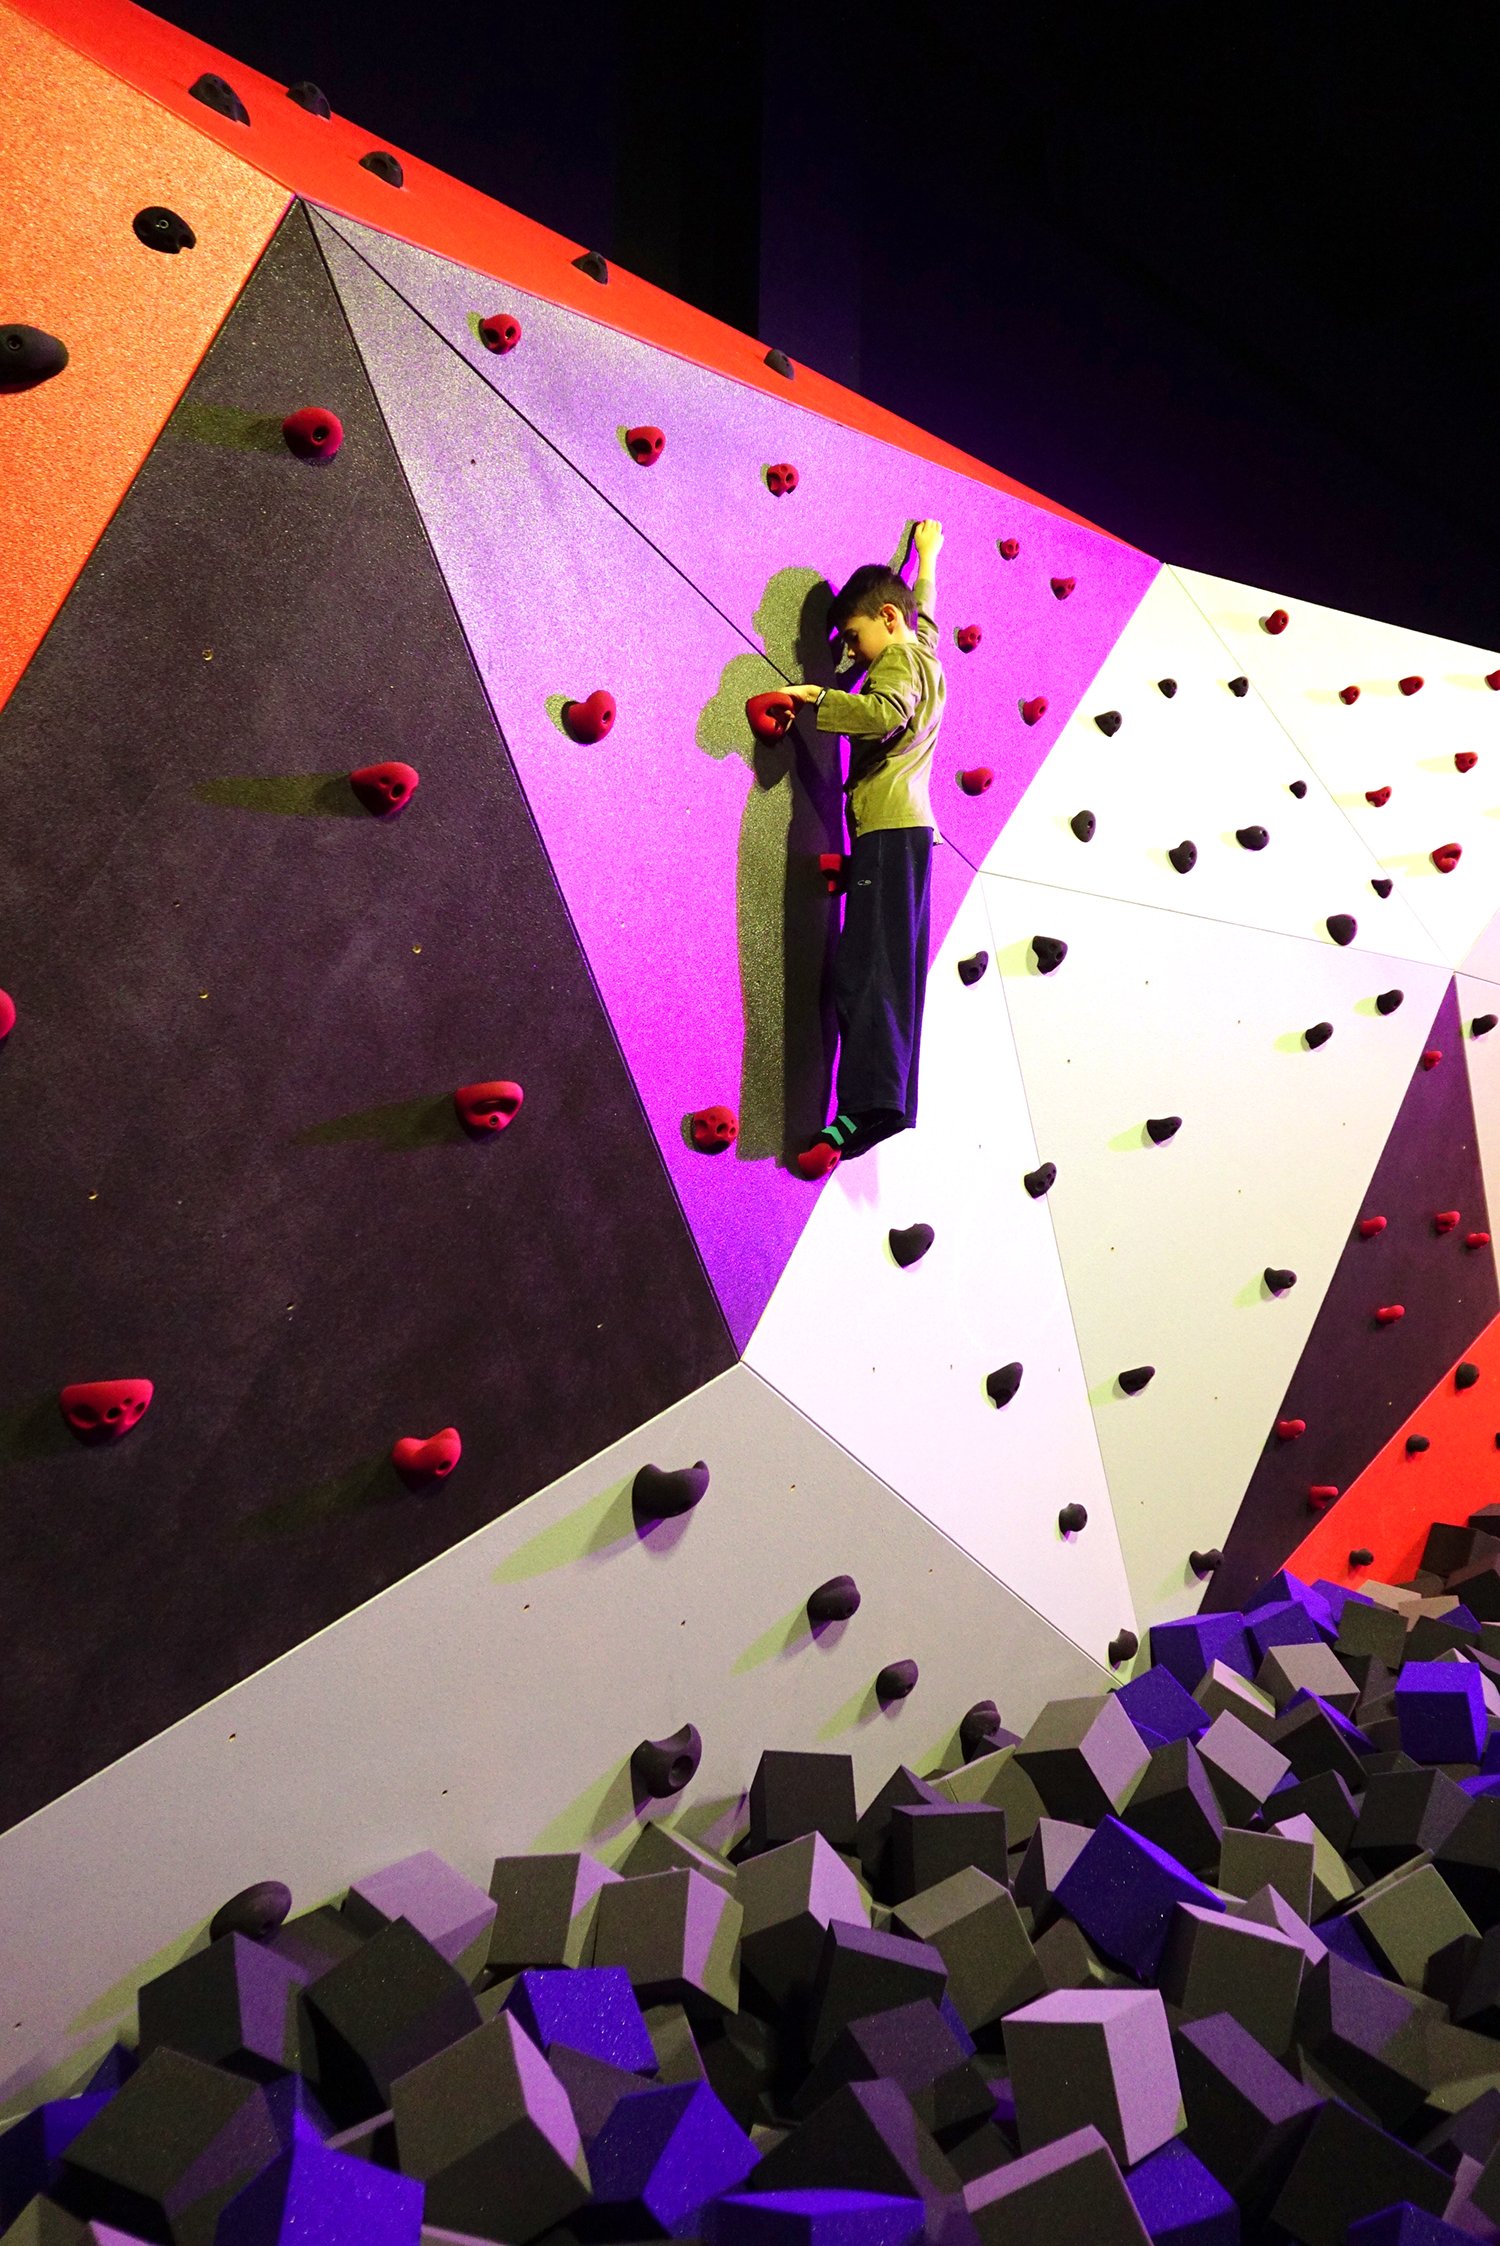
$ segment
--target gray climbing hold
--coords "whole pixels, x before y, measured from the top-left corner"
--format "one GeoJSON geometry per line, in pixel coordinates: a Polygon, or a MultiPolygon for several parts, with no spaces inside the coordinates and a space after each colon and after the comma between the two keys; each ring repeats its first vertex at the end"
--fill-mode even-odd
{"type": "Polygon", "coordinates": [[[893,1260],[902,1268],[907,1268],[919,1261],[932,1246],[935,1235],[932,1227],[924,1223],[918,1223],[906,1228],[892,1228],[887,1236],[893,1260]]]}
{"type": "Polygon", "coordinates": [[[1011,1402],[1020,1387],[1024,1369],[1020,1362],[1013,1362],[994,1371],[986,1378],[985,1385],[986,1393],[997,1408],[1003,1408],[1011,1402]]]}

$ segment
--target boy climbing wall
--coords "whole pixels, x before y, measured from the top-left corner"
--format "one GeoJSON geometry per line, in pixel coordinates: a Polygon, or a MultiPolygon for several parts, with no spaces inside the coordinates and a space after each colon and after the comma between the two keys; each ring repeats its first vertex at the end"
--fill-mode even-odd
{"type": "Polygon", "coordinates": [[[935,559],[943,540],[940,523],[928,519],[915,524],[912,540],[919,560],[914,589],[884,564],[865,564],[854,572],[830,606],[829,622],[843,637],[847,658],[869,666],[859,693],[802,684],[785,689],[797,701],[815,704],[817,729],[847,736],[851,744],[846,797],[852,846],[845,866],[846,904],[835,972],[835,1006],[840,1036],[835,1117],[795,1160],[800,1175],[814,1180],[916,1121],[920,1035],[928,960],[931,852],[939,841],[928,791],[934,748],[946,694],[933,612],[935,559]]]}

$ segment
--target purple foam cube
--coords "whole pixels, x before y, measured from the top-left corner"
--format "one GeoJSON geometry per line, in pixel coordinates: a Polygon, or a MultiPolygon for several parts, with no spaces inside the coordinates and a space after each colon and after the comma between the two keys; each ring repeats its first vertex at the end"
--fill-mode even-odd
{"type": "Polygon", "coordinates": [[[1319,1595],[1328,1611],[1331,1624],[1337,1631],[1345,1606],[1352,1602],[1367,1606],[1374,1604],[1368,1595],[1351,1587],[1336,1584],[1320,1577],[1309,1587],[1319,1595]]]}
{"type": "Polygon", "coordinates": [[[485,1890],[460,1874],[434,1851],[422,1851],[374,1872],[349,1887],[342,1912],[363,1932],[372,1933],[400,1918],[406,1918],[447,1961],[467,1971],[478,1971],[498,1907],[485,1890]]]}
{"type": "Polygon", "coordinates": [[[1347,2246],[1470,2246],[1474,2233],[1458,2228],[1441,2217],[1406,2202],[1394,2205],[1351,2225],[1346,2234],[1347,2246]]]}
{"type": "Polygon", "coordinates": [[[705,2204],[742,2184],[760,2158],[759,2151],[705,2081],[644,2088],[621,2099],[589,2150],[589,2168],[595,2203],[623,2206],[669,2236],[696,2235],[705,2204]]]}
{"type": "Polygon", "coordinates": [[[116,2041],[93,2069],[81,2087],[84,2094],[98,2092],[112,2094],[123,2086],[138,2069],[140,2062],[139,2052],[116,2041]]]}
{"type": "Polygon", "coordinates": [[[352,2158],[300,2139],[223,2208],[215,2234],[215,2246],[290,2246],[290,2241],[317,2241],[317,2246],[420,2246],[425,2193],[423,2184],[370,2161],[352,2158]]]}
{"type": "Polygon", "coordinates": [[[1259,1661],[1263,1661],[1267,1652],[1275,1646],[1302,1643],[1327,1643],[1332,1633],[1328,1626],[1320,1624],[1303,1600],[1288,1599],[1245,1615],[1246,1630],[1259,1661]]]}
{"type": "Polygon", "coordinates": [[[1056,1900],[1100,1951],[1143,1981],[1155,1979],[1177,1903],[1191,1903],[1211,1911],[1224,1911],[1224,1902],[1175,1858],[1112,1816],[1105,1816],[1056,1889],[1056,1900]]]}
{"type": "Polygon", "coordinates": [[[1240,2214],[1235,2202],[1215,2176],[1180,2139],[1173,2139],[1130,2170],[1125,2179],[1126,2187],[1154,2246],[1240,2246],[1240,2214]]]}
{"type": "Polygon", "coordinates": [[[6,2229],[32,2198],[51,2189],[58,2179],[62,2157],[69,2144],[108,2102],[113,2091],[102,2089],[68,2098],[43,2102],[0,2134],[0,2230],[6,2229]]]}
{"type": "Polygon", "coordinates": [[[1487,1721],[1481,1672],[1468,1662],[1408,1661],[1401,1671],[1395,1686],[1395,1706],[1403,1751],[1416,1760],[1427,1764],[1477,1762],[1485,1747],[1487,1721]]]}
{"type": "Polygon", "coordinates": [[[1210,1718],[1171,1670],[1159,1664],[1148,1669],[1119,1688],[1115,1696],[1150,1747],[1181,1738],[1197,1738],[1207,1728],[1210,1718]]]}
{"type": "Polygon", "coordinates": [[[920,2199],[865,2191],[826,2188],[758,2194],[725,2194],[704,2209],[705,2246],[913,2246],[924,2232],[924,2204],[920,2199]]]}
{"type": "Polygon", "coordinates": [[[519,1975],[504,2004],[545,2053],[556,2042],[637,2073],[655,2072],[657,2056],[627,1969],[622,1966],[527,1969],[519,1975]]]}
{"type": "Polygon", "coordinates": [[[1173,1622],[1153,1625],[1150,1632],[1151,1663],[1166,1668],[1191,1694],[1216,1659],[1251,1680],[1259,1664],[1246,1636],[1243,1614],[1236,1612],[1217,1614],[1202,1614],[1173,1622]]]}

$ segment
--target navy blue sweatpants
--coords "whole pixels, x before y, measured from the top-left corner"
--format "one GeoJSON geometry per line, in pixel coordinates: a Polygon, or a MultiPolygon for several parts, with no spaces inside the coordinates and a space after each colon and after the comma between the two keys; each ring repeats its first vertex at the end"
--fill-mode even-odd
{"type": "Polygon", "coordinates": [[[849,856],[843,925],[835,966],[834,995],[840,1038],[836,1102],[838,1111],[854,1118],[879,1113],[913,1126],[917,1116],[919,1045],[928,964],[932,828],[914,827],[871,831],[857,836],[849,856]]]}

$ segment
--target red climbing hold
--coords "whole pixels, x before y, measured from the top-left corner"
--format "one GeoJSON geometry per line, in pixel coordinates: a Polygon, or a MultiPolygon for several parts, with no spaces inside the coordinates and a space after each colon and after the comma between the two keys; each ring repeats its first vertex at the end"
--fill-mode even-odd
{"type": "Polygon", "coordinates": [[[753,733],[760,739],[779,740],[784,736],[796,715],[797,705],[791,696],[780,690],[770,690],[748,698],[745,705],[747,718],[753,733]]]}
{"type": "Polygon", "coordinates": [[[1410,696],[1421,690],[1424,684],[1424,677],[1419,674],[1412,674],[1399,679],[1398,684],[1399,690],[1403,696],[1410,696]]]}
{"type": "Polygon", "coordinates": [[[1289,620],[1288,611],[1278,607],[1274,609],[1266,616],[1259,619],[1261,629],[1271,636],[1277,636],[1286,630],[1289,620]]]}
{"type": "Polygon", "coordinates": [[[699,1152],[711,1155],[721,1154],[736,1142],[738,1134],[738,1120],[733,1110],[723,1105],[715,1105],[693,1113],[690,1119],[690,1133],[693,1146],[699,1152]]]}
{"type": "Polygon", "coordinates": [[[1387,1228],[1388,1220],[1382,1215],[1375,1215],[1360,1220],[1358,1228],[1360,1236],[1367,1239],[1377,1236],[1387,1228]]]}
{"type": "Polygon", "coordinates": [[[1000,557],[1008,561],[1015,559],[1018,555],[1020,550],[1020,541],[1012,536],[1000,539],[997,543],[997,547],[1000,557]]]}
{"type": "Polygon", "coordinates": [[[1376,1322],[1385,1325],[1392,1324],[1401,1320],[1405,1314],[1404,1306],[1397,1304],[1378,1306],[1374,1313],[1376,1322]]]}
{"type": "Polygon", "coordinates": [[[982,794],[993,784],[994,772],[988,767],[977,767],[960,771],[957,776],[959,786],[966,795],[975,796],[982,794]]]}
{"type": "Polygon", "coordinates": [[[1321,1511],[1338,1498],[1340,1491],[1338,1485],[1310,1485],[1308,1491],[1308,1500],[1310,1508],[1315,1511],[1321,1511]]]}
{"type": "Polygon", "coordinates": [[[1071,577],[1055,577],[1050,580],[1050,588],[1055,598],[1062,600],[1070,596],[1076,585],[1076,580],[1071,577]]]}
{"type": "Polygon", "coordinates": [[[1275,1422],[1275,1435],[1282,1441],[1294,1440],[1306,1432],[1306,1421],[1299,1418],[1283,1418],[1275,1422]]]}
{"type": "Polygon", "coordinates": [[[505,1129],[519,1111],[525,1094],[520,1084],[507,1080],[494,1080],[458,1088],[453,1095],[456,1112],[464,1128],[480,1136],[505,1129]]]}
{"type": "Polygon", "coordinates": [[[561,715],[564,728],[574,741],[585,745],[597,743],[610,729],[615,719],[617,706],[614,698],[607,690],[597,689],[582,701],[568,701],[564,703],[561,715]]]}
{"type": "Polygon", "coordinates": [[[955,635],[957,647],[963,652],[972,652],[982,640],[982,627],[974,624],[959,628],[955,635]]]}
{"type": "Polygon", "coordinates": [[[1386,785],[1375,789],[1366,791],[1365,800],[1374,807],[1383,807],[1389,800],[1392,792],[1390,787],[1386,785]]]}
{"type": "Polygon", "coordinates": [[[1046,696],[1037,696],[1029,700],[1021,700],[1018,704],[1020,714],[1026,726],[1034,726],[1047,711],[1048,701],[1046,696]]]}
{"type": "Polygon", "coordinates": [[[1433,1048],[1424,1051],[1421,1057],[1421,1067],[1426,1072],[1430,1072],[1439,1065],[1443,1057],[1442,1050],[1433,1048]]]}
{"type": "Polygon", "coordinates": [[[116,1379],[66,1384],[59,1392],[59,1405],[68,1428],[81,1441],[94,1445],[117,1441],[137,1424],[151,1404],[155,1385],[146,1379],[116,1379]]]}
{"type": "Polygon", "coordinates": [[[840,1152],[825,1140],[818,1140],[813,1146],[798,1153],[794,1158],[794,1165],[799,1175],[806,1180],[815,1181],[827,1176],[838,1164],[841,1158],[840,1152]]]}
{"type": "Polygon", "coordinates": [[[1490,1244],[1491,1236],[1487,1231],[1477,1230],[1466,1234],[1465,1247],[1470,1250],[1482,1249],[1490,1244]]]}
{"type": "Polygon", "coordinates": [[[1359,699],[1361,690],[1358,684],[1350,684],[1339,690],[1338,697],[1341,702],[1347,705],[1352,705],[1359,699]]]}
{"type": "Polygon", "coordinates": [[[641,466],[652,466],[660,456],[664,447],[665,437],[661,429],[652,425],[641,425],[627,430],[625,434],[625,443],[634,461],[641,466]]]}
{"type": "Polygon", "coordinates": [[[1473,769],[1477,763],[1478,759],[1477,752],[1469,751],[1454,752],[1454,764],[1457,771],[1465,773],[1473,769]]]}
{"type": "Polygon", "coordinates": [[[501,313],[481,318],[478,323],[479,338],[486,349],[497,354],[509,352],[519,341],[522,331],[521,322],[511,313],[501,313]]]}
{"type": "Polygon", "coordinates": [[[338,416],[327,409],[306,406],[286,417],[282,425],[283,438],[288,450],[297,458],[309,461],[330,460],[338,453],[343,441],[343,426],[338,416]]]}
{"type": "Polygon", "coordinates": [[[1454,870],[1462,855],[1462,846],[1455,841],[1438,846],[1430,853],[1431,861],[1439,872],[1446,874],[1454,870]]]}
{"type": "Polygon", "coordinates": [[[349,774],[350,784],[360,803],[374,816],[390,817],[404,810],[421,781],[415,768],[403,762],[391,761],[356,770],[349,774]]]}
{"type": "Polygon", "coordinates": [[[456,1427],[448,1427],[425,1439],[406,1437],[395,1441],[390,1454],[391,1464],[406,1487],[414,1490],[447,1478],[459,1461],[462,1451],[461,1439],[456,1427]]]}
{"type": "Polygon", "coordinates": [[[834,895],[841,893],[845,886],[845,871],[847,860],[841,852],[826,852],[820,854],[818,860],[819,871],[823,878],[827,894],[834,895]]]}
{"type": "Polygon", "coordinates": [[[17,1017],[17,1012],[14,1002],[6,991],[0,988],[0,1043],[4,1042],[14,1028],[17,1017]]]}
{"type": "Polygon", "coordinates": [[[1500,669],[1484,675],[1484,683],[1491,691],[1500,691],[1500,669]]]}
{"type": "Polygon", "coordinates": [[[769,465],[766,471],[766,482],[773,495],[780,496],[788,494],[796,489],[800,481],[798,469],[788,461],[769,465]]]}
{"type": "Polygon", "coordinates": [[[1433,1220],[1435,1231],[1440,1235],[1445,1235],[1455,1230],[1461,1220],[1461,1213],[1456,1210],[1447,1210],[1435,1213],[1433,1220]]]}

